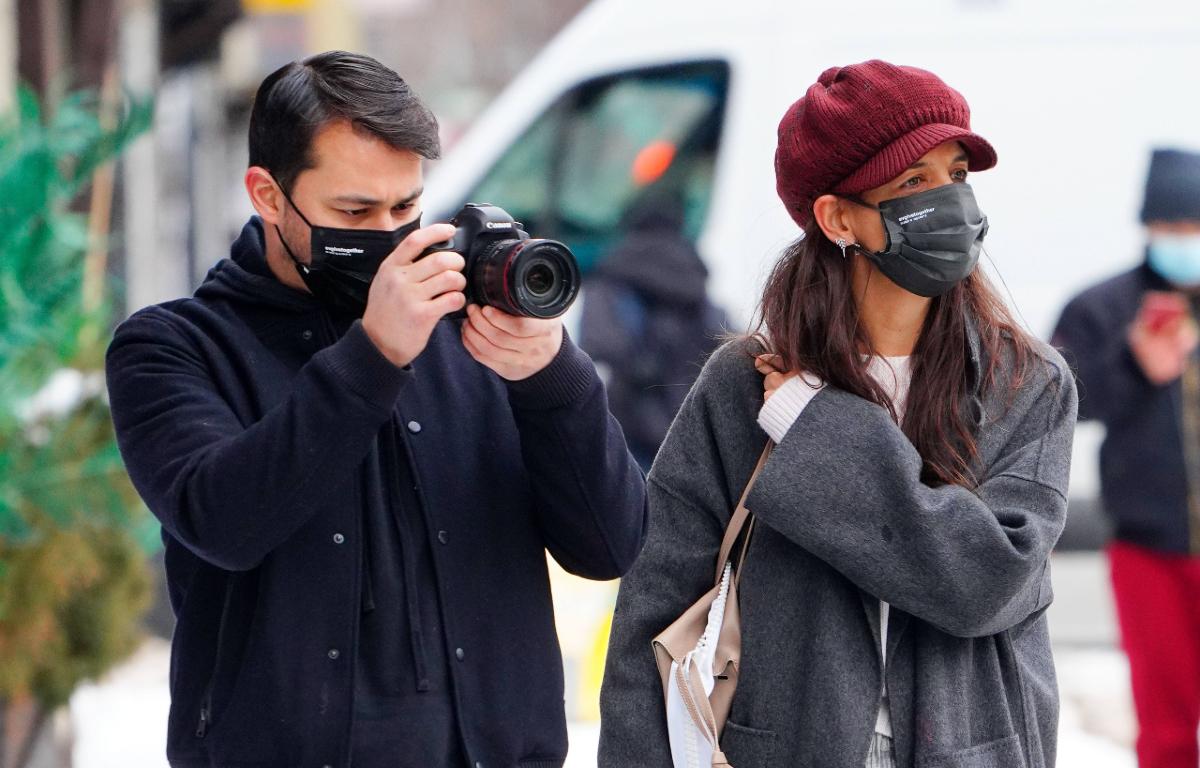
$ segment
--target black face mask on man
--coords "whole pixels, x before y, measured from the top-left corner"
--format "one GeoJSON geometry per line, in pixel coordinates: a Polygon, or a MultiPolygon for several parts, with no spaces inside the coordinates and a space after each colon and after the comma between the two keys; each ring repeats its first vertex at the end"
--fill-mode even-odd
{"type": "Polygon", "coordinates": [[[943,294],[971,274],[976,266],[988,227],[987,218],[980,212],[971,187],[965,183],[953,183],[913,195],[886,200],[874,207],[858,199],[853,202],[878,210],[884,225],[887,241],[884,249],[876,253],[857,246],[890,280],[911,293],[926,297],[935,297],[943,294]]]}
{"type": "Polygon", "coordinates": [[[382,263],[405,237],[420,227],[420,217],[394,230],[349,229],[313,226],[285,191],[283,196],[309,228],[311,233],[310,263],[304,264],[295,255],[277,225],[276,230],[285,249],[305,284],[320,304],[333,313],[362,318],[366,308],[370,285],[382,263]]]}

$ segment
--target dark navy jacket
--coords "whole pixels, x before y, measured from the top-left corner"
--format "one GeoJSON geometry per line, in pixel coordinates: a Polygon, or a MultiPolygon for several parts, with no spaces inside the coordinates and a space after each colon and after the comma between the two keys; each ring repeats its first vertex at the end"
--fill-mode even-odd
{"type": "Polygon", "coordinates": [[[1190,540],[1184,454],[1181,438],[1182,420],[1180,381],[1157,387],[1145,377],[1128,347],[1126,335],[1147,290],[1171,290],[1171,286],[1144,264],[1092,287],[1072,299],[1064,309],[1053,336],[1052,344],[1061,349],[1074,371],[1079,385],[1079,420],[1096,419],[1104,424],[1106,432],[1100,455],[1102,505],[1115,522],[1115,538],[1164,552],[1188,553],[1190,540]]]}
{"type": "MultiPolygon", "coordinates": [[[[545,551],[572,573],[595,579],[617,578],[630,567],[643,543],[646,511],[643,478],[628,452],[590,360],[568,340],[549,367],[524,382],[507,383],[467,355],[453,321],[439,323],[424,353],[407,369],[397,369],[378,352],[357,322],[341,335],[311,297],[225,260],[213,269],[194,297],[144,309],[119,326],[108,356],[109,391],[119,444],[135,486],[163,526],[169,587],[178,622],[173,642],[168,756],[173,766],[346,766],[349,758],[360,606],[363,504],[387,478],[369,477],[363,466],[385,429],[404,436],[430,537],[458,722],[469,764],[489,768],[561,766],[566,754],[562,664],[552,615],[545,551]]],[[[234,256],[262,247],[261,224],[252,219],[234,246],[234,256]]]]}

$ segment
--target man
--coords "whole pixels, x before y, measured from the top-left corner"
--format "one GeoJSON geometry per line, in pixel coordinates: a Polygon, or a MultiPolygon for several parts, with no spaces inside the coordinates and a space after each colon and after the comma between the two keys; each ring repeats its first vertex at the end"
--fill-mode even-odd
{"type": "Polygon", "coordinates": [[[1115,521],[1114,540],[1108,550],[1119,624],[1130,665],[1134,701],[1140,729],[1136,750],[1141,768],[1195,768],[1200,761],[1197,738],[1200,721],[1200,362],[1196,354],[1198,337],[1195,317],[1200,304],[1200,154],[1158,149],[1152,157],[1141,217],[1148,230],[1147,255],[1144,264],[1084,291],[1065,307],[1053,341],[1070,355],[1081,391],[1079,418],[1104,422],[1106,435],[1101,451],[1101,492],[1104,508],[1115,521]]]}
{"type": "Polygon", "coordinates": [[[683,205],[677,194],[656,189],[640,197],[624,217],[625,234],[591,274],[580,325],[580,345],[596,362],[605,376],[611,411],[622,425],[631,453],[647,473],[668,430],[707,357],[714,351],[727,324],[725,315],[707,296],[708,271],[694,245],[684,233],[683,205]]]}
{"type": "Polygon", "coordinates": [[[553,621],[544,550],[571,572],[597,579],[617,578],[632,565],[645,535],[644,482],[608,409],[604,390],[589,359],[565,336],[560,321],[524,319],[471,305],[462,323],[446,317],[465,307],[463,256],[448,251],[417,257],[455,231],[447,224],[419,228],[423,159],[439,155],[436,121],[400,77],[371,58],[336,51],[284,66],[262,82],[252,110],[246,188],[257,213],[193,297],[139,311],[119,328],[108,355],[108,382],[118,438],[130,475],[163,527],[169,588],[178,623],[173,643],[168,754],[172,766],[561,766],[566,753],[562,666],[553,621]]]}

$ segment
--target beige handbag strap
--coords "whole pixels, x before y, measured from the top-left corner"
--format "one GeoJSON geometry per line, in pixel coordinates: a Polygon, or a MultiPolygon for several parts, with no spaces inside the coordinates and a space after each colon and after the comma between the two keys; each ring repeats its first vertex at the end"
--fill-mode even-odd
{"type": "Polygon", "coordinates": [[[720,729],[717,723],[708,699],[704,694],[704,688],[696,667],[692,666],[689,673],[685,672],[682,666],[676,666],[675,672],[677,685],[686,710],[699,731],[713,749],[713,753],[710,765],[714,768],[724,766],[731,768],[719,744],[720,729]]]}
{"type": "MultiPolygon", "coordinates": [[[[733,546],[750,516],[745,504],[746,500],[771,453],[773,446],[773,441],[768,441],[747,483],[737,506],[726,529],[719,552],[717,563],[714,583],[720,583],[733,546]]],[[[742,548],[743,560],[749,539],[749,532],[742,548]]],[[[754,519],[750,518],[751,531],[754,519]]]]}

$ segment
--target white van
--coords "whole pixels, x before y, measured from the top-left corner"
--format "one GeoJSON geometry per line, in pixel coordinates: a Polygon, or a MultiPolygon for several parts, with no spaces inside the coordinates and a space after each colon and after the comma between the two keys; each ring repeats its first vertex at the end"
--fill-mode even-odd
{"type": "MultiPolygon", "coordinates": [[[[622,213],[638,199],[633,167],[648,146],[665,142],[675,152],[667,172],[687,196],[687,225],[710,268],[710,294],[743,326],[751,319],[762,280],[782,248],[799,233],[774,193],[773,157],[776,125],[785,110],[825,68],[875,58],[928,68],[965,95],[973,109],[973,128],[995,144],[999,166],[971,179],[991,226],[985,250],[1030,330],[1046,338],[1066,298],[1084,285],[1136,263],[1144,247],[1137,215],[1149,152],[1157,144],[1200,148],[1200,5],[1193,0],[868,0],[818,3],[799,0],[597,0],[580,14],[500,96],[431,174],[425,204],[430,221],[451,215],[464,201],[491,201],[509,210],[535,236],[559,238],[573,247],[586,270],[614,243],[622,213]]],[[[1095,497],[1095,430],[1080,433],[1072,496],[1095,497]]]]}

